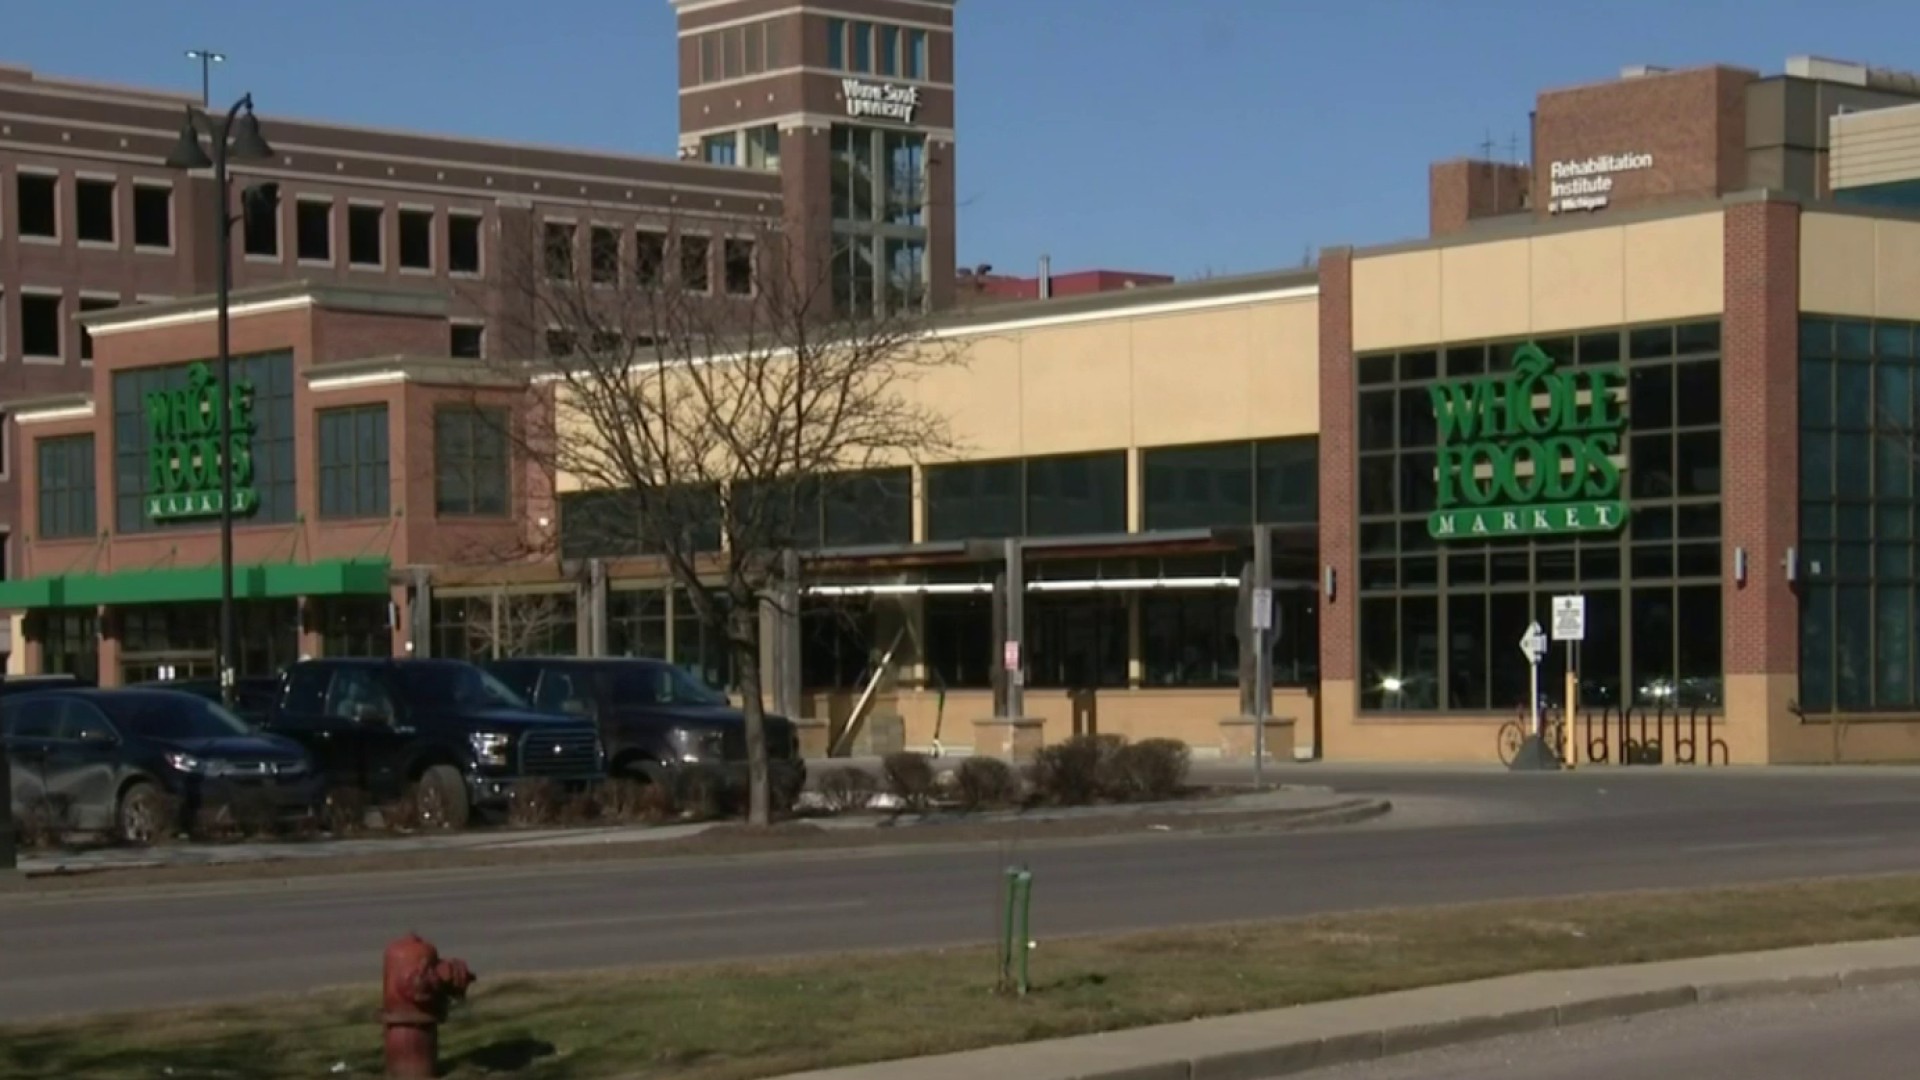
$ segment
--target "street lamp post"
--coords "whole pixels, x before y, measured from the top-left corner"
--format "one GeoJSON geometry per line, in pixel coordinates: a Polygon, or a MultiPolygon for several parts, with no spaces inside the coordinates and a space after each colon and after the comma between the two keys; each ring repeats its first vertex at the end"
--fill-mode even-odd
{"type": "Polygon", "coordinates": [[[202,109],[210,107],[210,70],[212,65],[225,62],[227,57],[218,51],[207,49],[187,49],[184,54],[188,59],[200,62],[202,77],[202,109]]]}
{"type": "Polygon", "coordinates": [[[277,205],[278,184],[264,183],[250,186],[242,192],[242,215],[235,215],[230,208],[228,160],[259,161],[271,159],[272,150],[261,135],[249,93],[236,101],[221,120],[189,107],[177,144],[165,161],[170,168],[190,170],[212,167],[219,200],[217,274],[217,353],[219,376],[219,467],[221,480],[220,529],[221,587],[219,617],[219,677],[223,701],[233,706],[235,684],[233,506],[233,479],[232,382],[229,317],[233,229],[250,203],[277,205]],[[200,128],[206,127],[213,155],[201,145],[200,128]]]}

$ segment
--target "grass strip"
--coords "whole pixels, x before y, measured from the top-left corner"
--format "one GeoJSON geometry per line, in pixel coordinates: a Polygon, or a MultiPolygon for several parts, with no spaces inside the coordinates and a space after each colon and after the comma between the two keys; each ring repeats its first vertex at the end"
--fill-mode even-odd
{"type": "MultiPolygon", "coordinates": [[[[1920,934],[1920,876],[1891,876],[1724,889],[1637,893],[1369,913],[1112,937],[1043,941],[1034,956],[1035,990],[1024,1000],[994,995],[994,952],[989,948],[868,954],[753,965],[716,965],[558,977],[485,978],[443,1031],[443,1059],[454,1077],[592,1080],[617,1077],[729,1080],[1155,1024],[1540,970],[1577,968],[1920,934]]],[[[377,988],[370,986],[212,1009],[179,1010],[0,1028],[0,1078],[267,1078],[380,1075],[377,988]]]]}

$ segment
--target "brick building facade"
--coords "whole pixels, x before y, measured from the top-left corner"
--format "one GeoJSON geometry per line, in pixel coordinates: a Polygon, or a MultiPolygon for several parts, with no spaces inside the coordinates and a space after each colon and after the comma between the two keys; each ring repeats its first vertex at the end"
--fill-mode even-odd
{"type": "MultiPolygon", "coordinates": [[[[1575,676],[1578,749],[1590,761],[1657,744],[1663,759],[1745,763],[1913,756],[1920,743],[1920,397],[1920,216],[1904,204],[1830,198],[1826,120],[1845,111],[1899,107],[1920,93],[1913,80],[1855,65],[1796,59],[1780,77],[1722,67],[1650,73],[1540,95],[1530,161],[1442,163],[1430,172],[1431,235],[1401,244],[1323,250],[1315,268],[944,311],[933,330],[965,358],[903,389],[951,420],[954,452],[875,473],[857,521],[823,501],[819,541],[808,546],[796,708],[819,749],[859,705],[895,716],[907,746],[962,744],[1016,655],[1029,715],[1049,739],[1084,730],[1181,737],[1202,751],[1243,752],[1247,536],[1266,529],[1274,542],[1275,707],[1298,755],[1348,760],[1491,760],[1531,692],[1519,638],[1569,596],[1585,607],[1578,645],[1550,645],[1541,684],[1548,708],[1565,707],[1562,674],[1575,676]],[[1026,542],[1027,639],[1003,652],[992,621],[995,570],[973,541],[1026,542]]],[[[479,438],[454,407],[551,408],[515,386],[481,384],[444,349],[460,320],[489,317],[450,290],[394,273],[379,280],[254,286],[235,325],[252,356],[289,358],[254,377],[296,457],[261,481],[262,518],[244,531],[249,593],[294,652],[357,650],[479,657],[526,649],[665,655],[724,685],[729,656],[652,557],[569,547],[570,512],[591,496],[578,477],[540,475],[479,438]],[[534,601],[559,618],[530,644],[501,634],[534,601]]],[[[25,578],[0,587],[0,600],[27,610],[34,667],[90,665],[108,682],[151,674],[151,605],[198,597],[209,533],[140,520],[142,485],[133,402],[180,389],[180,365],[205,356],[209,309],[203,298],[87,317],[98,353],[86,392],[17,405],[27,488],[25,578]]],[[[827,12],[791,54],[842,77],[774,85],[764,70],[795,46],[787,8],[741,0],[732,20],[687,0],[697,92],[682,98],[687,154],[735,160],[779,147],[782,200],[835,84],[860,113],[928,109],[927,191],[937,190],[939,98],[858,89],[909,67],[938,81],[951,55],[915,44],[916,5],[876,0],[867,31],[827,12]]],[[[877,211],[854,222],[834,207],[805,225],[850,252],[855,295],[889,297],[882,270],[940,227],[877,211]]],[[[822,132],[920,168],[892,129],[851,137],[822,132]]]]}

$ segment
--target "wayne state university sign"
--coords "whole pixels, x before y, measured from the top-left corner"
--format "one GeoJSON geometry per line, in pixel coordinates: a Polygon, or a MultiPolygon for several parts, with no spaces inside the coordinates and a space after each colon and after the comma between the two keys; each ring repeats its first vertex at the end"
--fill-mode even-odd
{"type": "Polygon", "coordinates": [[[1617,364],[1559,369],[1547,354],[1530,342],[1516,349],[1511,373],[1436,384],[1429,389],[1438,430],[1436,509],[1429,515],[1429,534],[1440,540],[1612,531],[1624,525],[1628,513],[1622,494],[1622,441],[1626,371],[1617,364]]]}

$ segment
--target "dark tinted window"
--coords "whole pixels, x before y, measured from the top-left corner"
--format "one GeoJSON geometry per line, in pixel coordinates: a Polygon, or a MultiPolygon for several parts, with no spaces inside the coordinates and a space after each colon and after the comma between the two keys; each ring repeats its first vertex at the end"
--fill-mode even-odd
{"type": "Polygon", "coordinates": [[[159,739],[217,738],[249,734],[248,726],[217,704],[192,695],[167,692],[130,692],[104,696],[100,700],[117,726],[128,735],[159,739]]]}
{"type": "Polygon", "coordinates": [[[521,708],[526,706],[524,699],[496,678],[477,667],[461,663],[444,662],[395,665],[392,683],[410,703],[431,706],[449,706],[461,708],[521,708]]]}
{"type": "Polygon", "coordinates": [[[283,710],[292,714],[318,715],[323,712],[325,699],[332,672],[330,667],[303,665],[290,670],[286,679],[284,694],[281,702],[283,710]]]}
{"type": "Polygon", "coordinates": [[[8,702],[0,716],[0,728],[8,737],[24,739],[49,739],[55,735],[65,703],[63,698],[27,698],[8,702]]]}
{"type": "Polygon", "coordinates": [[[612,701],[617,705],[643,704],[660,705],[724,705],[728,703],[726,697],[709,688],[678,667],[664,664],[624,665],[614,671],[609,679],[612,701]]]}

